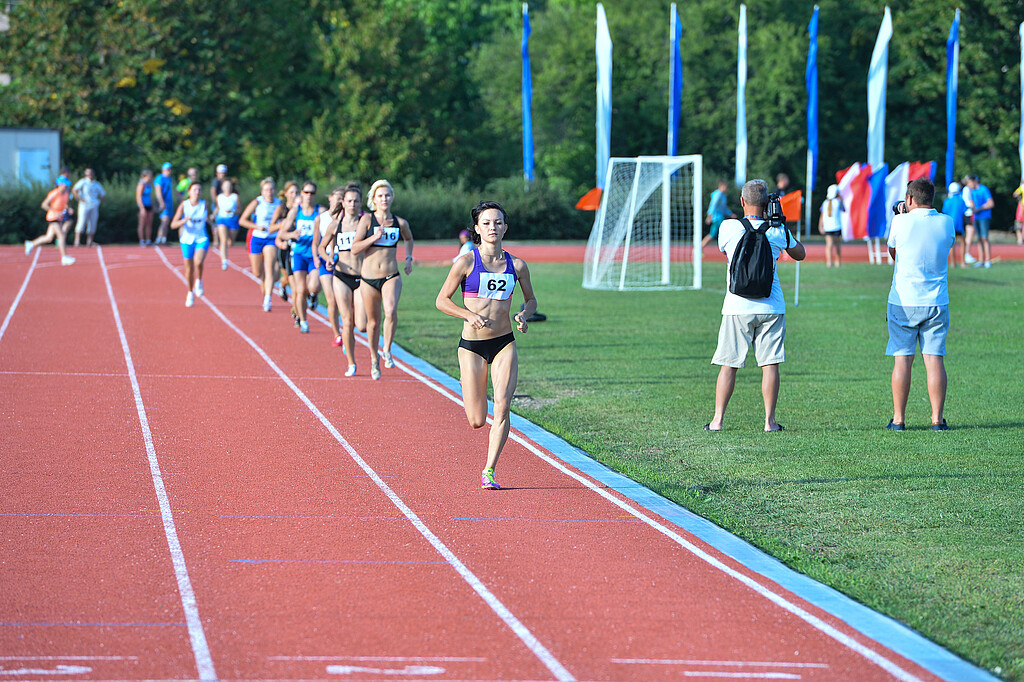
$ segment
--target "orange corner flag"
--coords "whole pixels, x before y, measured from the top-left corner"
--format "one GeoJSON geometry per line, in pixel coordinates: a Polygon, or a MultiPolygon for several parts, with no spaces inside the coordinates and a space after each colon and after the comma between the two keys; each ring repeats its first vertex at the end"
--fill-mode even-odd
{"type": "Polygon", "coordinates": [[[599,209],[602,195],[602,188],[594,188],[588,192],[579,200],[575,206],[576,209],[580,210],[595,211],[599,209]]]}
{"type": "Polygon", "coordinates": [[[802,190],[797,190],[781,197],[780,202],[785,219],[789,222],[797,222],[801,220],[801,208],[802,190]]]}

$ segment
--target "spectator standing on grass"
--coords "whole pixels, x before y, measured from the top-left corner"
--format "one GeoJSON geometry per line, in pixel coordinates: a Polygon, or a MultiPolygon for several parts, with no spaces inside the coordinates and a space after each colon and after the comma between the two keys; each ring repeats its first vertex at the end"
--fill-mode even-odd
{"type": "Polygon", "coordinates": [[[955,182],[951,182],[948,187],[948,194],[943,204],[942,213],[950,217],[953,223],[956,240],[951,253],[951,258],[956,266],[965,267],[964,259],[957,254],[956,242],[960,242],[962,250],[966,220],[967,206],[962,195],[961,186],[955,182]]]}
{"type": "MultiPolygon", "coordinates": [[[[970,189],[970,195],[967,201],[973,215],[974,230],[979,242],[980,257],[975,267],[991,268],[991,247],[989,239],[989,233],[991,222],[992,208],[994,204],[994,200],[989,188],[981,184],[977,175],[968,175],[968,182],[970,189]]],[[[969,243],[966,248],[969,250],[969,243]]]]}
{"type": "Polygon", "coordinates": [[[74,246],[79,246],[82,233],[86,233],[86,246],[92,246],[97,227],[99,207],[106,195],[104,188],[95,178],[93,169],[87,167],[84,172],[84,177],[73,186],[72,192],[78,203],[78,216],[75,231],[74,246]]]}
{"type": "MultiPolygon", "coordinates": [[[[727,284],[718,344],[712,363],[721,366],[717,382],[714,419],[703,427],[709,431],[722,431],[725,411],[734,389],[737,369],[744,367],[749,348],[753,345],[757,362],[762,369],[762,391],[765,409],[764,431],[780,431],[784,429],[776,420],[776,408],[780,383],[779,364],[785,361],[784,343],[785,335],[785,303],[775,264],[783,251],[796,260],[803,260],[806,254],[804,246],[783,226],[765,227],[764,233],[771,248],[772,276],[770,294],[763,298],[748,298],[732,293],[731,266],[727,272],[727,284]]],[[[752,180],[743,185],[740,201],[745,215],[742,220],[727,220],[722,223],[719,238],[719,249],[725,254],[730,265],[737,256],[737,247],[747,229],[762,228],[768,197],[767,183],[763,180],[752,180]]]]}
{"type": "Polygon", "coordinates": [[[933,431],[948,429],[943,413],[947,382],[944,360],[946,336],[949,328],[948,258],[955,241],[953,219],[933,209],[934,185],[924,177],[911,182],[908,187],[903,212],[893,217],[887,248],[895,263],[892,283],[888,297],[887,316],[889,338],[886,354],[894,357],[894,367],[891,381],[894,407],[893,416],[886,428],[897,431],[905,431],[905,412],[909,394],[913,360],[919,343],[926,370],[933,431]]]}
{"type": "MultiPolygon", "coordinates": [[[[161,175],[153,181],[159,212],[160,221],[155,244],[166,244],[168,229],[175,210],[175,192],[172,171],[173,166],[170,162],[162,163],[161,175]]],[[[151,242],[148,235],[142,245],[146,246],[151,242]]]]}
{"type": "Polygon", "coordinates": [[[66,254],[66,235],[72,220],[72,212],[68,206],[71,182],[65,175],[61,175],[57,178],[55,188],[48,193],[41,207],[46,212],[47,230],[45,234],[31,241],[25,241],[25,252],[28,256],[33,248],[56,241],[58,249],[61,255],[61,265],[72,265],[76,260],[66,254]]]}
{"type": "Polygon", "coordinates": [[[725,179],[719,178],[717,182],[717,189],[713,191],[710,197],[709,204],[704,223],[710,227],[709,233],[703,239],[701,243],[702,249],[714,239],[718,237],[719,230],[723,220],[728,216],[730,218],[735,218],[735,214],[730,211],[727,206],[727,193],[728,185],[725,179]]]}
{"type": "Polygon", "coordinates": [[[838,185],[830,185],[827,190],[826,200],[821,205],[818,231],[825,236],[826,244],[826,267],[841,267],[842,214],[845,210],[841,199],[838,194],[838,185]]]}
{"type": "Polygon", "coordinates": [[[1022,178],[1020,185],[1013,191],[1013,196],[1016,201],[1016,208],[1015,213],[1014,228],[1018,245],[1024,244],[1024,178],[1022,178]]]}
{"type": "Polygon", "coordinates": [[[138,238],[140,247],[148,244],[152,234],[152,227],[154,215],[154,204],[159,205],[159,201],[154,201],[154,195],[159,195],[154,186],[153,172],[145,168],[141,173],[135,192],[136,203],[139,211],[138,218],[138,238]]]}

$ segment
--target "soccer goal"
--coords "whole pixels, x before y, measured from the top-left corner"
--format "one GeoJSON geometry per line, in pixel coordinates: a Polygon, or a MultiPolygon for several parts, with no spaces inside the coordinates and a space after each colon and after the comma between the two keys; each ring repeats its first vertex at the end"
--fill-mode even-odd
{"type": "Polygon", "coordinates": [[[592,289],[633,290],[701,289],[702,187],[702,155],[684,156],[647,156],[611,159],[599,210],[586,249],[583,288],[592,289]]]}

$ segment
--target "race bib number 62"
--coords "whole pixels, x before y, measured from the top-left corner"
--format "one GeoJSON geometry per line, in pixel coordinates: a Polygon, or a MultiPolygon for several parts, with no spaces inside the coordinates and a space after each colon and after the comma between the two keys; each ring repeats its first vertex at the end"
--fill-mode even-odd
{"type": "Polygon", "coordinates": [[[478,296],[481,298],[500,300],[506,300],[511,297],[514,289],[515,284],[512,274],[503,274],[482,272],[480,274],[478,296]]]}

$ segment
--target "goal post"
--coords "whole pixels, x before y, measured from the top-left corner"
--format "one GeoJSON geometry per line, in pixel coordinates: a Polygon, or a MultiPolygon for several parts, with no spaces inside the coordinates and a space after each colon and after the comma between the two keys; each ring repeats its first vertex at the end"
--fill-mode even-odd
{"type": "Polygon", "coordinates": [[[702,189],[702,157],[698,155],[683,156],[647,156],[610,159],[600,205],[587,246],[584,266],[583,287],[590,289],[632,290],[701,289],[702,189]]]}

